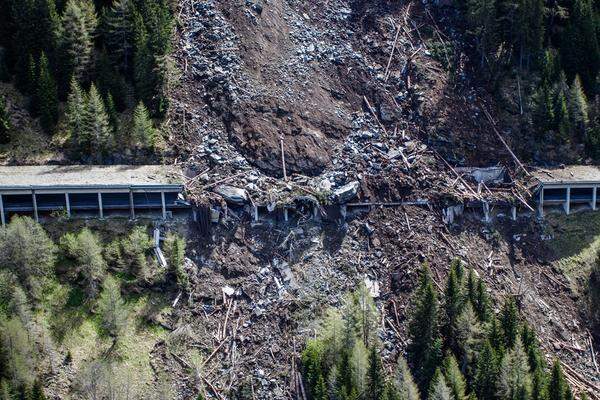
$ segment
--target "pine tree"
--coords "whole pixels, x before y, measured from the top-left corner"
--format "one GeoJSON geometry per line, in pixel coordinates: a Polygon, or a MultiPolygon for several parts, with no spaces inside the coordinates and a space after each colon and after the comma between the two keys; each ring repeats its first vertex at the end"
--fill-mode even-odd
{"type": "Polygon", "coordinates": [[[588,104],[579,75],[576,75],[571,87],[568,101],[569,103],[569,114],[572,120],[572,125],[575,131],[583,138],[589,122],[588,113],[588,104]]]}
{"type": "Polygon", "coordinates": [[[461,370],[468,376],[472,376],[476,358],[484,338],[484,333],[480,322],[470,303],[468,303],[456,320],[455,334],[456,352],[459,358],[461,366],[461,370]]]}
{"type": "Polygon", "coordinates": [[[322,374],[319,374],[316,385],[314,391],[313,399],[316,400],[328,400],[327,390],[324,379],[322,374]]]}
{"type": "Polygon", "coordinates": [[[532,376],[532,381],[531,400],[545,400],[548,398],[547,383],[546,374],[542,368],[539,367],[533,371],[532,376]]]}
{"type": "Polygon", "coordinates": [[[553,365],[549,384],[548,385],[548,400],[567,400],[567,384],[563,375],[559,361],[555,360],[553,365]]]}
{"type": "Polygon", "coordinates": [[[481,322],[486,322],[489,320],[490,310],[490,302],[489,297],[487,293],[485,285],[482,279],[479,279],[477,283],[476,300],[474,305],[474,309],[481,322]]]}
{"type": "Polygon", "coordinates": [[[486,341],[478,357],[476,371],[473,384],[477,398],[481,400],[495,400],[495,390],[498,370],[496,354],[492,346],[489,341],[486,341]]]}
{"type": "Polygon", "coordinates": [[[81,147],[89,146],[90,140],[84,127],[84,123],[87,106],[87,101],[86,96],[77,81],[75,77],[71,78],[70,90],[67,101],[66,110],[66,117],[68,129],[72,139],[76,143],[81,147]]]}
{"type": "Polygon", "coordinates": [[[97,162],[101,162],[103,155],[107,151],[111,141],[111,131],[108,116],[106,113],[103,101],[94,84],[92,84],[88,97],[86,109],[84,114],[83,125],[84,137],[88,138],[89,142],[85,143],[88,155],[94,155],[97,162]]]}
{"type": "Polygon", "coordinates": [[[111,94],[115,103],[116,109],[121,112],[126,109],[127,104],[129,86],[122,74],[119,73],[113,66],[107,51],[103,49],[98,58],[96,65],[96,84],[102,96],[106,98],[110,94],[111,94]]]}
{"type": "Polygon", "coordinates": [[[85,82],[88,78],[93,64],[93,38],[97,23],[93,9],[93,4],[88,0],[68,0],[62,15],[61,44],[62,53],[66,61],[66,70],[64,75],[68,80],[73,75],[80,81],[85,82]]]}
{"type": "Polygon", "coordinates": [[[309,388],[313,391],[315,390],[319,377],[322,377],[322,356],[324,349],[323,343],[320,340],[316,339],[308,341],[306,347],[301,356],[302,365],[305,372],[305,377],[309,388]]]}
{"type": "Polygon", "coordinates": [[[141,101],[136,107],[133,114],[133,124],[131,136],[136,143],[143,147],[147,147],[151,148],[154,144],[156,135],[155,129],[153,127],[148,111],[141,101]]]}
{"type": "Polygon", "coordinates": [[[369,353],[369,368],[367,374],[367,386],[366,399],[371,400],[380,400],[384,394],[385,390],[385,380],[381,358],[375,346],[371,346],[369,353]]]}
{"type": "Polygon", "coordinates": [[[131,0],[116,0],[113,4],[109,11],[105,13],[103,20],[104,20],[105,40],[108,46],[111,50],[111,54],[115,64],[121,72],[128,72],[131,61],[133,45],[133,5],[131,0]]]}
{"type": "Polygon", "coordinates": [[[502,329],[504,340],[505,346],[509,349],[513,347],[517,339],[519,332],[519,320],[517,308],[514,299],[509,297],[505,302],[504,306],[502,310],[501,319],[502,329]]]}
{"type": "Polygon", "coordinates": [[[4,97],[0,95],[0,144],[5,144],[10,142],[11,136],[10,138],[11,125],[10,118],[6,106],[6,102],[4,97]]]}
{"type": "Polygon", "coordinates": [[[419,287],[412,302],[414,311],[411,317],[408,328],[408,332],[410,340],[407,350],[409,361],[412,365],[418,383],[421,390],[425,390],[441,358],[441,341],[439,337],[438,322],[438,311],[437,296],[430,275],[429,267],[426,264],[423,268],[419,287]]]}
{"type": "Polygon", "coordinates": [[[448,385],[453,395],[454,400],[466,400],[466,382],[461,372],[456,359],[453,354],[449,353],[444,359],[442,363],[442,371],[448,385]]]}
{"type": "Polygon", "coordinates": [[[39,111],[41,125],[46,132],[51,132],[58,121],[58,90],[50,69],[49,63],[45,53],[42,52],[39,63],[39,73],[38,77],[36,95],[39,111]]]}

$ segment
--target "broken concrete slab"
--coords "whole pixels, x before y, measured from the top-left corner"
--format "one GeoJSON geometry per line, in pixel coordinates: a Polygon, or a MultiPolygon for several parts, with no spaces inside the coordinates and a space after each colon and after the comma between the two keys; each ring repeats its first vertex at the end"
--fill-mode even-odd
{"type": "Polygon", "coordinates": [[[224,198],[228,203],[232,203],[238,205],[245,205],[248,201],[248,196],[246,190],[244,189],[227,185],[218,185],[213,191],[218,194],[224,198]]]}
{"type": "Polygon", "coordinates": [[[357,196],[360,185],[359,181],[353,181],[333,191],[333,195],[336,201],[340,203],[346,203],[351,200],[357,196]]]}

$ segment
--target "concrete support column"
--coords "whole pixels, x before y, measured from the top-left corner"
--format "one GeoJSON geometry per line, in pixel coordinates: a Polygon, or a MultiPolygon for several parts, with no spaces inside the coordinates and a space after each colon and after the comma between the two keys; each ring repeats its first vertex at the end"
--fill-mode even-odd
{"type": "Polygon", "coordinates": [[[289,217],[288,214],[288,210],[285,206],[283,210],[284,217],[284,221],[287,222],[288,222],[289,217]]]}
{"type": "Polygon", "coordinates": [[[134,200],[133,193],[130,189],[129,195],[130,209],[130,215],[131,219],[135,219],[134,200]]]}
{"type": "Polygon", "coordinates": [[[38,213],[37,202],[35,191],[32,191],[32,198],[34,213],[34,217],[36,221],[39,221],[39,217],[38,213]]]}
{"type": "Polygon", "coordinates": [[[99,216],[102,220],[103,217],[104,219],[103,210],[102,194],[100,191],[98,194],[99,216]]]}
{"type": "Polygon", "coordinates": [[[482,205],[484,216],[484,222],[489,223],[491,220],[490,216],[490,212],[489,203],[485,201],[484,201],[482,205]]]}
{"type": "Polygon", "coordinates": [[[3,201],[2,195],[0,193],[0,218],[2,226],[5,226],[6,223],[4,210],[3,201]]]}
{"type": "Polygon", "coordinates": [[[253,214],[253,218],[254,222],[258,222],[259,220],[259,214],[258,207],[255,205],[252,206],[253,214]]]}
{"type": "Polygon", "coordinates": [[[67,215],[70,219],[71,216],[71,212],[70,199],[69,193],[65,193],[65,197],[66,209],[67,215]]]}
{"type": "Polygon", "coordinates": [[[544,191],[543,187],[542,187],[539,192],[539,197],[538,212],[538,216],[541,218],[543,218],[544,214],[544,209],[543,211],[544,203],[544,191]]]}
{"type": "Polygon", "coordinates": [[[516,221],[517,217],[517,211],[516,206],[512,205],[514,206],[511,206],[511,217],[513,221],[516,221]]]}
{"type": "Polygon", "coordinates": [[[166,208],[165,193],[163,192],[161,192],[161,198],[162,212],[162,216],[163,220],[166,220],[167,218],[166,208]]]}
{"type": "Polygon", "coordinates": [[[564,209],[566,214],[569,215],[570,213],[570,195],[571,189],[572,188],[568,187],[566,189],[566,200],[564,204],[564,209]]]}
{"type": "Polygon", "coordinates": [[[594,210],[594,212],[597,208],[597,204],[596,206],[597,200],[597,187],[593,187],[592,203],[591,204],[592,210],[594,210]]]}

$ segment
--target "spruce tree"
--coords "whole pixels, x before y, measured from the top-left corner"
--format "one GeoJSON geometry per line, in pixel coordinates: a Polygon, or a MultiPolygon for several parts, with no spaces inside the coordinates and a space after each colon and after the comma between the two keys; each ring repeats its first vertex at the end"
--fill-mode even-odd
{"type": "Polygon", "coordinates": [[[142,17],[139,12],[134,12],[133,20],[134,22],[133,28],[134,36],[134,49],[133,71],[136,94],[138,99],[149,104],[152,100],[153,96],[153,86],[154,82],[153,69],[153,56],[151,51],[148,33],[142,17]]]}
{"type": "Polygon", "coordinates": [[[583,138],[589,122],[588,113],[588,104],[579,75],[576,75],[570,89],[569,100],[569,112],[574,130],[583,138]]]}
{"type": "Polygon", "coordinates": [[[512,348],[516,342],[519,332],[519,320],[517,308],[514,299],[510,297],[506,299],[501,315],[501,319],[502,329],[504,339],[504,343],[507,348],[512,348]]]}
{"type": "Polygon", "coordinates": [[[438,321],[438,305],[437,295],[431,279],[429,267],[424,265],[420,279],[420,283],[413,300],[412,305],[413,312],[408,327],[408,332],[410,340],[407,349],[407,353],[409,361],[413,367],[414,373],[421,390],[425,391],[441,358],[441,341],[439,336],[438,321]]]}
{"type": "Polygon", "coordinates": [[[82,148],[90,147],[89,146],[91,139],[88,135],[88,131],[86,131],[84,124],[87,106],[87,97],[78,83],[75,77],[71,78],[70,90],[67,101],[66,110],[66,117],[68,129],[71,136],[72,140],[82,148]]]}
{"type": "Polygon", "coordinates": [[[114,62],[121,72],[128,72],[131,61],[133,45],[133,5],[131,0],[116,0],[113,4],[109,11],[105,13],[103,18],[105,35],[104,36],[114,62]]]}
{"type": "Polygon", "coordinates": [[[44,393],[43,387],[39,379],[36,379],[33,385],[31,393],[31,400],[46,400],[46,397],[44,393]]]}
{"type": "Polygon", "coordinates": [[[444,359],[442,363],[442,371],[448,385],[453,395],[453,400],[466,400],[466,382],[461,372],[455,357],[452,353],[449,353],[444,359]]]}
{"type": "Polygon", "coordinates": [[[490,310],[490,302],[489,297],[487,293],[485,285],[482,279],[479,279],[477,283],[476,298],[475,304],[473,306],[476,313],[479,318],[481,322],[486,322],[489,320],[490,310]]]}
{"type": "Polygon", "coordinates": [[[456,321],[463,307],[463,301],[462,286],[458,268],[460,268],[460,264],[453,263],[451,266],[445,290],[444,302],[445,320],[442,331],[449,347],[455,351],[457,347],[456,344],[456,335],[455,331],[456,325],[456,321]]]}
{"type": "Polygon", "coordinates": [[[497,31],[496,0],[467,0],[467,18],[470,30],[476,37],[477,49],[480,55],[480,65],[483,67],[485,59],[490,53],[494,52],[498,38],[497,37],[497,31]]]}
{"type": "Polygon", "coordinates": [[[366,400],[381,400],[385,391],[385,380],[381,358],[374,344],[370,349],[369,354],[369,368],[367,374],[367,385],[366,400]]]}
{"type": "Polygon", "coordinates": [[[41,125],[46,132],[51,132],[58,121],[58,90],[54,79],[50,70],[49,62],[44,52],[42,52],[39,63],[39,73],[38,77],[36,95],[39,111],[41,125]]]}
{"type": "Polygon", "coordinates": [[[154,145],[156,133],[149,115],[148,111],[141,101],[136,107],[133,114],[133,125],[131,135],[136,144],[142,147],[146,147],[150,148],[154,145]]]}
{"type": "Polygon", "coordinates": [[[413,377],[406,361],[401,355],[398,360],[394,380],[395,391],[398,395],[400,400],[420,400],[420,395],[419,390],[417,386],[414,381],[413,377]]]}
{"type": "Polygon", "coordinates": [[[519,400],[526,400],[530,398],[531,390],[531,378],[527,355],[521,341],[520,337],[517,336],[513,349],[506,354],[501,361],[497,384],[497,391],[498,397],[502,399],[519,400]]]}
{"type": "Polygon", "coordinates": [[[0,144],[5,144],[9,142],[11,138],[10,136],[11,124],[9,115],[6,106],[6,102],[4,97],[0,95],[0,144]]]}
{"type": "Polygon", "coordinates": [[[548,386],[548,400],[567,400],[566,396],[567,392],[567,384],[563,375],[559,361],[555,360],[552,368],[550,380],[548,386]]]}
{"type": "Polygon", "coordinates": [[[89,156],[94,155],[95,162],[101,162],[104,155],[107,151],[111,142],[111,131],[108,116],[105,110],[104,103],[94,84],[92,84],[88,97],[86,109],[84,115],[83,125],[86,138],[89,138],[87,153],[89,156]]]}
{"type": "Polygon", "coordinates": [[[93,40],[96,23],[93,5],[89,0],[68,0],[62,15],[61,42],[62,55],[66,61],[66,70],[64,76],[69,78],[73,75],[80,81],[85,82],[88,78],[93,64],[93,40]]]}
{"type": "Polygon", "coordinates": [[[555,101],[555,124],[557,128],[557,141],[560,143],[568,143],[570,138],[571,130],[571,123],[568,108],[567,98],[563,92],[559,91],[556,96],[555,101]]]}
{"type": "Polygon", "coordinates": [[[476,371],[473,384],[474,390],[479,400],[495,400],[496,389],[495,391],[498,369],[497,358],[494,350],[489,341],[486,341],[478,357],[476,371]]]}
{"type": "Polygon", "coordinates": [[[119,127],[119,119],[117,109],[111,93],[108,93],[106,97],[105,105],[110,125],[113,135],[117,134],[119,127]]]}
{"type": "Polygon", "coordinates": [[[428,393],[428,400],[454,400],[451,389],[448,386],[444,377],[439,368],[436,369],[431,382],[428,393]]]}

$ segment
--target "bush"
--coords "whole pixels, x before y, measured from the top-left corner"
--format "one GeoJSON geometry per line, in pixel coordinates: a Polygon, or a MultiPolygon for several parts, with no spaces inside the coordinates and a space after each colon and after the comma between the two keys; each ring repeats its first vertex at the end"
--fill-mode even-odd
{"type": "Polygon", "coordinates": [[[129,274],[139,279],[145,279],[148,275],[148,258],[154,245],[154,241],[146,232],[145,226],[137,226],[131,231],[127,237],[113,241],[112,243],[108,245],[104,253],[105,259],[111,267],[129,274]]]}
{"type": "Polygon", "coordinates": [[[10,270],[16,274],[23,285],[35,296],[39,295],[44,279],[53,275],[53,268],[56,257],[56,247],[41,226],[29,217],[17,217],[13,218],[7,226],[0,229],[0,265],[10,270]]]}

